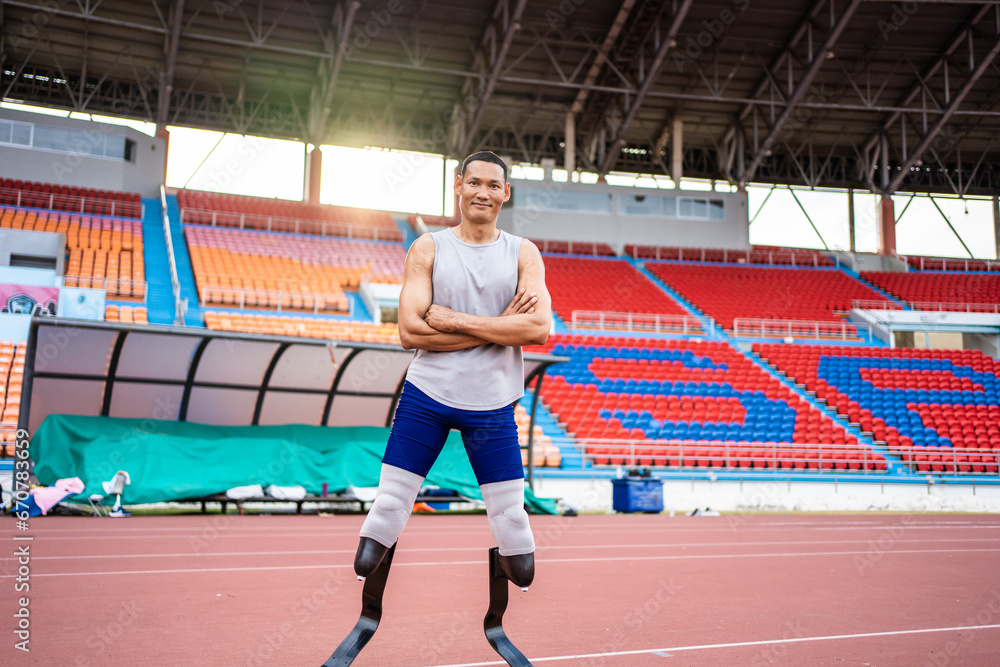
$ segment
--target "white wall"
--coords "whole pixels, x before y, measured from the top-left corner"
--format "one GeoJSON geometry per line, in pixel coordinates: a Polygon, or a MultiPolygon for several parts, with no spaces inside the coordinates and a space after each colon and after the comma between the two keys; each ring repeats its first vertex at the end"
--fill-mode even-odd
{"type": "Polygon", "coordinates": [[[64,128],[90,133],[95,136],[103,134],[122,136],[135,142],[136,148],[133,162],[100,158],[77,154],[41,150],[0,144],[0,177],[28,180],[62,185],[140,193],[144,197],[158,196],[160,184],[164,183],[165,157],[165,142],[161,139],[148,136],[129,127],[25,112],[0,107],[0,118],[26,123],[64,128]]]}
{"type": "Polygon", "coordinates": [[[750,248],[747,200],[745,193],[730,193],[633,188],[603,184],[586,184],[512,179],[512,201],[504,206],[497,221],[499,227],[513,234],[533,239],[605,242],[617,249],[628,244],[707,248],[746,249],[750,248]],[[725,206],[725,220],[690,219],[617,214],[620,198],[644,195],[650,197],[689,197],[701,199],[722,199],[725,206]],[[524,198],[518,196],[518,188],[543,189],[557,208],[575,194],[610,193],[614,201],[609,215],[551,210],[525,205],[524,198]]]}
{"type": "MultiPolygon", "coordinates": [[[[664,480],[664,512],[685,513],[696,508],[709,508],[723,512],[760,511],[929,511],[1000,512],[1000,485],[868,483],[845,481],[839,477],[837,482],[790,482],[786,480],[756,481],[664,480]]],[[[534,494],[543,497],[556,497],[579,511],[612,512],[612,484],[610,479],[564,479],[535,477],[534,494]]]]}
{"type": "Polygon", "coordinates": [[[0,230],[0,265],[3,271],[1,283],[51,285],[56,283],[50,282],[25,282],[33,279],[50,280],[49,276],[63,275],[65,258],[65,235],[59,233],[29,231],[5,228],[0,230]],[[51,258],[55,259],[55,271],[17,267],[10,267],[11,254],[51,258]]]}

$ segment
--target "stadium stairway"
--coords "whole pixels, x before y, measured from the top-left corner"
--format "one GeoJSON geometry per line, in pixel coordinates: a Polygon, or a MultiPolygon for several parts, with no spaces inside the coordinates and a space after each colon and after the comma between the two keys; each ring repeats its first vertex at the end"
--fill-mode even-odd
{"type": "Polygon", "coordinates": [[[751,350],[745,350],[730,341],[731,345],[770,375],[775,378],[836,423],[844,427],[846,431],[857,438],[859,442],[885,457],[887,474],[906,476],[912,474],[899,461],[898,457],[886,448],[877,444],[857,427],[849,423],[834,410],[829,408],[825,403],[818,400],[801,386],[797,385],[790,379],[776,370],[762,358],[751,350]]]}
{"type": "Polygon", "coordinates": [[[174,256],[180,285],[181,299],[187,301],[187,308],[185,314],[185,325],[199,327],[204,326],[202,311],[199,304],[193,270],[180,219],[179,207],[176,195],[166,195],[167,210],[174,252],[174,256]]]}
{"type": "Polygon", "coordinates": [[[897,298],[888,292],[874,284],[866,280],[857,272],[842,263],[838,263],[838,268],[842,271],[861,283],[883,296],[887,300],[905,307],[905,302],[897,298]]]}
{"type": "Polygon", "coordinates": [[[408,250],[409,248],[416,239],[418,235],[410,225],[407,217],[393,216],[393,219],[402,236],[404,247],[408,250]]]}
{"type": "MultiPolygon", "coordinates": [[[[539,400],[536,410],[535,419],[535,425],[541,427],[543,433],[551,438],[554,444],[559,448],[562,459],[561,470],[578,470],[590,467],[589,463],[584,461],[581,451],[568,443],[570,438],[546,407],[544,401],[539,400]]],[[[530,414],[533,390],[526,388],[521,403],[530,414]]]]}
{"type": "Polygon", "coordinates": [[[142,200],[144,212],[142,222],[144,250],[145,273],[148,286],[146,304],[149,324],[173,325],[175,313],[168,256],[163,228],[162,206],[158,198],[147,198],[142,200]]]}

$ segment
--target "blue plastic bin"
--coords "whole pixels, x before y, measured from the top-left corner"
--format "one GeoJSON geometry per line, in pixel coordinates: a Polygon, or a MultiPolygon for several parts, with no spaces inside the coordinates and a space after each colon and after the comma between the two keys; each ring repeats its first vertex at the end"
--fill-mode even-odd
{"type": "Polygon", "coordinates": [[[625,478],[612,480],[613,488],[613,509],[617,512],[640,512],[655,513],[662,512],[664,508],[663,499],[663,483],[659,479],[640,477],[627,477],[625,478]]]}

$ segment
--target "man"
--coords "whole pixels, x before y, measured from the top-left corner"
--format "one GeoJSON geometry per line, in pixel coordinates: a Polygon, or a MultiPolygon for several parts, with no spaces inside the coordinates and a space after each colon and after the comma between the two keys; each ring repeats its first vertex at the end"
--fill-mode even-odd
{"type": "Polygon", "coordinates": [[[462,220],[458,226],[418,238],[410,248],[405,261],[398,325],[403,348],[416,349],[396,411],[383,462],[377,496],[363,525],[354,567],[361,579],[373,573],[404,528],[421,485],[452,428],[459,429],[483,495],[491,531],[499,546],[499,568],[516,585],[527,588],[534,576],[534,543],[524,506],[523,472],[512,403],[523,396],[522,345],[545,343],[551,326],[551,301],[544,283],[544,267],[536,245],[498,229],[496,223],[502,204],[511,198],[506,165],[497,155],[484,150],[466,158],[454,183],[462,220]]]}

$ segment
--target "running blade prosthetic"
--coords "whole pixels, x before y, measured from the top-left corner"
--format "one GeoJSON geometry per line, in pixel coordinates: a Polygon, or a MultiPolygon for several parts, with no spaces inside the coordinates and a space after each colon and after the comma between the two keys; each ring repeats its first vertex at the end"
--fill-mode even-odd
{"type": "Polygon", "coordinates": [[[354,627],[322,667],[348,667],[370,640],[377,629],[382,615],[382,600],[396,545],[393,544],[378,567],[365,579],[362,596],[362,609],[359,619],[354,627]]]}
{"type": "Polygon", "coordinates": [[[495,651],[512,667],[533,667],[529,660],[515,647],[507,636],[502,626],[503,615],[508,605],[508,578],[500,564],[499,548],[495,547],[489,550],[490,586],[490,603],[484,622],[484,629],[488,641],[495,651]]]}

